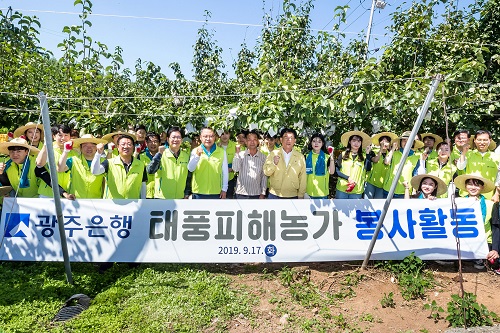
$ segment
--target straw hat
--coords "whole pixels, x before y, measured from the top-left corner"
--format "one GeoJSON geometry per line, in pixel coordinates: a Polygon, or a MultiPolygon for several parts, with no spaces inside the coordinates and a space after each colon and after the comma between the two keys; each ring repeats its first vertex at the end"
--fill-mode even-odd
{"type": "Polygon", "coordinates": [[[354,135],[358,136],[362,138],[362,147],[363,149],[371,145],[371,137],[367,134],[363,132],[359,131],[351,131],[344,133],[341,137],[341,142],[343,146],[347,147],[350,137],[354,135]]]}
{"type": "Polygon", "coordinates": [[[422,174],[412,177],[412,178],[410,182],[412,187],[416,190],[418,191],[421,181],[425,178],[430,178],[436,181],[438,185],[437,192],[437,196],[440,196],[447,192],[447,186],[443,180],[436,176],[428,174],[422,174]]]}
{"type": "Polygon", "coordinates": [[[111,133],[110,133],[103,136],[102,139],[107,141],[108,142],[112,142],[115,135],[126,135],[130,136],[135,140],[133,141],[137,141],[137,139],[135,135],[129,132],[119,131],[111,133]]]}
{"type": "MultiPolygon", "coordinates": [[[[417,139],[414,140],[413,148],[414,150],[419,149],[423,147],[424,147],[424,143],[421,141],[417,139]]],[[[410,137],[411,133],[411,131],[406,131],[402,133],[400,137],[397,138],[399,139],[407,139],[410,137]]]]}
{"type": "Polygon", "coordinates": [[[40,132],[40,138],[42,142],[44,140],[44,136],[43,125],[32,122],[28,122],[25,126],[22,126],[18,128],[14,131],[14,137],[20,137],[21,135],[25,135],[25,132],[29,129],[33,128],[37,128],[40,132]]]}
{"type": "Polygon", "coordinates": [[[488,193],[494,190],[495,186],[493,182],[479,175],[474,173],[475,174],[464,174],[459,176],[454,179],[454,182],[455,186],[461,190],[466,191],[466,187],[465,184],[468,179],[476,179],[481,181],[484,183],[484,187],[481,193],[488,193]]]}
{"type": "Polygon", "coordinates": [[[376,146],[380,146],[380,138],[383,136],[388,136],[391,140],[391,142],[399,137],[394,133],[390,132],[380,132],[382,133],[374,134],[372,137],[372,144],[376,146]]]}
{"type": "Polygon", "coordinates": [[[80,147],[82,143],[89,143],[100,144],[98,143],[106,144],[107,142],[106,140],[102,139],[95,138],[92,134],[86,134],[81,137],[82,138],[74,139],[73,142],[73,146],[76,148],[80,147]]]}
{"type": "MultiPolygon", "coordinates": [[[[490,151],[492,151],[496,149],[497,145],[493,140],[492,138],[488,147],[489,152],[490,151]]],[[[472,148],[476,148],[475,144],[474,143],[475,135],[471,135],[470,139],[469,140],[469,146],[472,148]]]]}
{"type": "Polygon", "coordinates": [[[431,133],[424,133],[419,136],[422,138],[423,141],[425,138],[426,137],[431,137],[435,140],[433,148],[436,149],[437,145],[442,142],[443,142],[443,139],[438,135],[431,133]]]}
{"type": "Polygon", "coordinates": [[[11,191],[12,191],[13,188],[10,186],[0,186],[0,197],[2,197],[7,194],[11,191]]]}
{"type": "Polygon", "coordinates": [[[40,150],[34,146],[30,146],[25,139],[21,138],[15,138],[8,142],[4,142],[0,143],[0,154],[2,154],[9,155],[9,151],[8,148],[11,147],[15,146],[22,147],[28,149],[31,155],[36,155],[38,154],[40,150]]]}

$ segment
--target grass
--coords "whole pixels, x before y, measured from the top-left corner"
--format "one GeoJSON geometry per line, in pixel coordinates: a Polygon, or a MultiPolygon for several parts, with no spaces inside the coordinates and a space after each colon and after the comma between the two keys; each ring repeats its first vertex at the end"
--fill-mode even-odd
{"type": "Polygon", "coordinates": [[[142,265],[136,268],[131,268],[126,264],[116,264],[101,275],[93,264],[76,263],[72,265],[75,283],[73,287],[65,282],[64,269],[62,263],[23,263],[5,262],[0,264],[0,325],[0,332],[48,332],[87,332],[91,331],[108,332],[197,332],[208,327],[215,332],[223,332],[231,319],[242,315],[251,319],[251,308],[254,301],[245,290],[234,290],[230,288],[228,278],[222,275],[211,273],[194,265],[142,265]],[[51,320],[67,298],[76,293],[85,293],[93,299],[91,307],[76,318],[65,323],[51,325],[51,320]]]}

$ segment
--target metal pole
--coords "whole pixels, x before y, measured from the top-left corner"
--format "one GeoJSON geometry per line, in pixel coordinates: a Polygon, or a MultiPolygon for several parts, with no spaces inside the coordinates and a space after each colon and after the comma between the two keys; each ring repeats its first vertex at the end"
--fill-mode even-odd
{"type": "Polygon", "coordinates": [[[432,101],[439,84],[443,79],[443,75],[439,74],[432,81],[431,87],[425,100],[419,115],[415,123],[410,136],[404,149],[402,158],[399,164],[393,181],[378,222],[367,252],[361,268],[365,270],[371,255],[379,233],[384,221],[395,191],[397,184],[402,172],[405,163],[418,131],[423,121],[429,107],[432,101]]]}
{"type": "Polygon", "coordinates": [[[373,0],[372,3],[369,20],[367,31],[366,40],[365,39],[366,49],[366,54],[365,56],[366,60],[368,58],[369,42],[371,33],[373,17],[375,8],[376,0],[373,0]]]}
{"type": "Polygon", "coordinates": [[[41,109],[42,121],[44,129],[44,134],[48,160],[49,169],[51,177],[51,182],[56,213],[61,244],[62,249],[67,280],[68,284],[73,284],[72,274],[69,259],[68,250],[64,225],[60,195],[58,189],[58,181],[55,157],[52,144],[52,140],[49,113],[46,97],[42,91],[39,95],[41,109]]]}

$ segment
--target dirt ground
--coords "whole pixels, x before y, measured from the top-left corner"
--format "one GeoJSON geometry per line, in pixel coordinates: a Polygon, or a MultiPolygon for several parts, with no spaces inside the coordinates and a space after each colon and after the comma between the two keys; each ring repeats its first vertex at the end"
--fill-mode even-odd
{"type": "MultiPolygon", "coordinates": [[[[449,266],[441,266],[433,262],[428,262],[427,267],[433,274],[436,286],[429,290],[424,299],[407,301],[402,298],[397,282],[390,273],[372,267],[365,270],[360,269],[361,263],[353,262],[320,263],[277,265],[254,264],[249,271],[248,265],[233,265],[226,269],[232,278],[234,287],[243,289],[247,292],[257,295],[260,301],[254,308],[254,318],[246,318],[242,315],[233,321],[228,328],[230,332],[319,332],[445,332],[449,327],[449,323],[444,319],[447,314],[447,304],[451,299],[451,294],[460,294],[460,282],[457,264],[449,266]],[[280,275],[284,266],[290,267],[298,279],[309,282],[317,290],[319,295],[345,292],[346,296],[330,304],[326,303],[313,306],[304,305],[294,297],[290,286],[283,285],[280,275]],[[434,301],[445,310],[441,319],[435,320],[430,317],[431,311],[424,309],[424,304],[434,301]],[[393,292],[394,307],[381,307],[381,299],[393,292]]],[[[478,303],[483,304],[490,310],[500,315],[500,302],[499,298],[500,276],[495,275],[490,271],[477,271],[470,262],[463,262],[463,286],[465,291],[476,294],[478,303]]]]}

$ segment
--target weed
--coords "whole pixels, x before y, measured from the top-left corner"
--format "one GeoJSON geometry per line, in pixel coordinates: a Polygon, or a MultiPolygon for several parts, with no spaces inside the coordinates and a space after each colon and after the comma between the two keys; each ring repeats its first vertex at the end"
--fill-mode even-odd
{"type": "Polygon", "coordinates": [[[424,304],[424,309],[431,310],[431,314],[427,317],[434,319],[435,324],[436,323],[441,319],[443,319],[443,318],[440,313],[444,313],[444,309],[442,307],[438,306],[435,300],[433,300],[432,303],[430,303],[424,304]]]}
{"type": "Polygon", "coordinates": [[[283,286],[290,286],[294,281],[294,274],[293,270],[289,267],[288,266],[284,266],[281,270],[279,274],[279,278],[283,286]]]}
{"type": "Polygon", "coordinates": [[[456,294],[451,295],[452,301],[448,302],[448,315],[446,319],[452,327],[467,327],[488,326],[492,326],[495,321],[498,322],[500,319],[497,314],[489,310],[482,304],[478,304],[476,301],[476,294],[465,292],[463,298],[456,294]]]}
{"type": "Polygon", "coordinates": [[[273,272],[269,272],[267,268],[264,268],[261,273],[260,275],[259,273],[259,278],[262,280],[274,280],[276,277],[274,273],[273,272]]]}
{"type": "Polygon", "coordinates": [[[369,313],[364,313],[366,314],[363,314],[360,318],[361,321],[370,322],[374,322],[375,320],[374,316],[373,315],[369,313]]]}
{"type": "Polygon", "coordinates": [[[431,273],[424,271],[425,263],[412,252],[409,256],[405,257],[403,261],[386,261],[376,265],[395,274],[397,278],[401,293],[404,299],[407,300],[415,299],[424,297],[426,290],[432,287],[434,283],[433,277],[431,273]]]}
{"type": "Polygon", "coordinates": [[[385,308],[389,307],[391,308],[395,308],[395,303],[393,297],[393,292],[391,292],[387,295],[385,292],[384,295],[380,301],[382,307],[385,308]]]}

